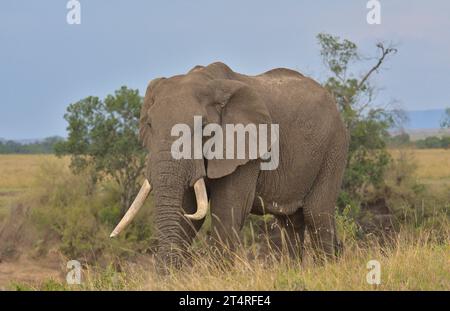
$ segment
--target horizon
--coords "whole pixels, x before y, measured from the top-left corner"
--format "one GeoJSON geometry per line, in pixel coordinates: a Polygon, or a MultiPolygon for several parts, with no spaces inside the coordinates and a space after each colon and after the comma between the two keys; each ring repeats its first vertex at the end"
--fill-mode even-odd
{"type": "Polygon", "coordinates": [[[81,25],[70,25],[66,22],[67,2],[27,2],[23,0],[6,0],[0,13],[0,38],[2,45],[0,52],[0,86],[3,97],[0,109],[0,137],[16,140],[29,139],[33,137],[66,136],[66,125],[63,116],[69,104],[91,95],[102,98],[124,85],[139,90],[142,97],[149,80],[159,76],[169,76],[185,73],[197,64],[205,65],[218,60],[225,62],[235,71],[251,75],[279,67],[291,68],[320,81],[327,75],[320,58],[316,35],[322,31],[356,42],[362,54],[372,57],[378,41],[395,44],[399,51],[372,80],[378,89],[377,104],[397,103],[398,107],[408,111],[440,110],[449,107],[450,61],[450,23],[447,13],[450,9],[450,2],[440,0],[426,3],[418,0],[403,2],[382,2],[382,24],[369,26],[366,21],[366,1],[353,0],[343,3],[331,3],[324,1],[285,1],[281,3],[254,0],[243,3],[235,1],[212,4],[205,0],[189,3],[177,0],[169,2],[157,1],[150,3],[140,0],[130,5],[114,1],[99,0],[94,2],[81,1],[81,25]]]}
{"type": "MultiPolygon", "coordinates": [[[[411,121],[406,122],[400,131],[410,132],[412,133],[419,132],[436,131],[441,130],[450,133],[450,129],[445,129],[440,127],[438,123],[440,122],[440,116],[445,116],[445,109],[430,109],[426,110],[404,110],[408,114],[415,114],[420,115],[427,112],[430,113],[435,112],[440,114],[436,117],[432,120],[411,120],[415,124],[410,125],[411,121]],[[433,123],[437,126],[419,127],[415,125],[417,121],[430,121],[427,123],[433,123]]],[[[0,142],[5,141],[12,141],[24,144],[39,142],[45,139],[54,137],[59,138],[65,139],[68,137],[65,135],[59,135],[56,134],[43,137],[34,137],[14,138],[4,137],[0,136],[0,142]]],[[[393,128],[392,131],[394,133],[400,130],[393,128]]]]}

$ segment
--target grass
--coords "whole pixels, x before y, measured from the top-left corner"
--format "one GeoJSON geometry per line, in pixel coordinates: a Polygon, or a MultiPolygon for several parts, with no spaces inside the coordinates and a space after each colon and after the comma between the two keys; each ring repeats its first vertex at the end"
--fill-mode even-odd
{"type": "MultiPolygon", "coordinates": [[[[56,157],[52,155],[0,155],[0,224],[5,217],[9,210],[9,205],[21,194],[26,192],[32,188],[35,183],[35,177],[42,164],[50,159],[56,159],[56,157]]],[[[61,162],[65,160],[57,160],[61,162]]]]}
{"type": "MultiPolygon", "coordinates": [[[[68,163],[68,159],[59,159],[52,155],[0,155],[0,197],[5,194],[25,191],[31,187],[35,180],[35,175],[43,163],[50,160],[62,161],[68,163]]],[[[421,182],[436,183],[440,182],[450,184],[450,150],[438,149],[411,149],[409,150],[391,150],[391,153],[394,158],[406,153],[409,158],[416,162],[417,168],[416,174],[421,182]]]]}
{"type": "MultiPolygon", "coordinates": [[[[313,250],[307,250],[305,260],[301,263],[285,257],[278,261],[261,257],[258,248],[252,247],[239,251],[232,262],[218,260],[202,250],[202,241],[197,242],[192,266],[186,266],[180,271],[173,271],[167,276],[163,277],[156,272],[151,256],[139,253],[132,259],[125,260],[121,257],[107,262],[114,262],[114,266],[103,261],[96,264],[83,265],[82,285],[66,285],[64,277],[66,272],[64,259],[58,269],[61,279],[47,278],[34,281],[18,281],[11,278],[8,289],[20,290],[246,290],[450,290],[450,224],[447,216],[438,214],[439,222],[425,223],[414,226],[403,226],[391,245],[358,240],[352,235],[341,234],[345,239],[345,251],[338,262],[329,262],[322,266],[314,264],[309,256],[313,250]],[[366,280],[368,260],[378,260],[381,265],[381,285],[369,285],[366,280]]],[[[91,203],[89,198],[80,197],[83,190],[78,187],[80,180],[70,175],[67,170],[68,161],[51,156],[0,156],[0,226],[3,211],[7,211],[19,194],[35,193],[40,187],[52,195],[35,203],[41,209],[47,208],[50,212],[52,225],[70,239],[65,242],[71,245],[81,239],[86,242],[85,236],[78,235],[85,226],[91,241],[98,244],[99,236],[105,236],[103,250],[109,248],[122,249],[125,244],[107,239],[108,225],[109,214],[111,198],[99,196],[91,203]],[[90,212],[81,217],[77,213],[86,209],[75,209],[78,205],[84,207],[93,206],[97,220],[102,218],[107,221],[100,228],[96,222],[90,226],[90,212]],[[67,225],[67,215],[71,215],[79,220],[73,228],[67,225]],[[47,169],[46,175],[41,176],[43,166],[47,169]]],[[[435,204],[440,204],[440,210],[448,210],[450,202],[447,198],[450,185],[450,150],[416,150],[390,151],[394,157],[404,156],[415,161],[417,167],[416,178],[421,182],[434,187],[433,190],[444,194],[444,199],[435,204]]],[[[136,238],[142,230],[145,219],[134,221],[136,238]]],[[[136,252],[135,248],[130,246],[126,252],[136,252]]],[[[134,232],[132,226],[127,232],[134,232]]],[[[18,263],[17,269],[22,269],[18,263]]]]}
{"type": "Polygon", "coordinates": [[[441,190],[449,190],[450,184],[450,150],[440,149],[408,149],[404,150],[391,150],[391,154],[394,158],[398,158],[401,156],[406,157],[414,162],[417,168],[415,173],[418,179],[421,183],[435,187],[441,190]]]}
{"type": "Polygon", "coordinates": [[[432,232],[422,231],[418,233],[407,230],[400,232],[395,242],[388,246],[382,246],[376,243],[365,245],[351,244],[337,262],[330,262],[323,265],[315,265],[309,256],[301,263],[285,257],[280,261],[256,259],[247,259],[248,251],[239,253],[232,262],[219,263],[211,256],[204,253],[195,255],[194,264],[179,271],[171,271],[168,275],[163,277],[156,272],[151,262],[141,265],[123,263],[119,273],[110,266],[105,268],[88,267],[82,271],[82,285],[67,285],[62,282],[50,279],[34,285],[26,284],[11,284],[11,289],[22,290],[191,290],[264,290],[268,291],[281,290],[450,290],[450,239],[438,241],[434,240],[432,232]],[[381,285],[372,285],[367,283],[366,278],[369,271],[367,265],[370,260],[380,261],[381,273],[381,285]]]}
{"type": "Polygon", "coordinates": [[[13,190],[24,190],[28,188],[33,184],[35,175],[42,163],[50,159],[58,159],[52,155],[0,155],[0,189],[13,190]]]}
{"type": "Polygon", "coordinates": [[[441,246],[436,246],[428,243],[425,235],[414,242],[406,232],[392,248],[383,248],[378,245],[374,245],[368,248],[354,245],[344,253],[344,255],[338,262],[330,263],[320,266],[313,264],[310,259],[303,264],[286,259],[280,262],[249,261],[240,257],[233,266],[226,267],[226,274],[208,259],[199,259],[191,270],[175,273],[167,279],[162,281],[151,276],[144,283],[143,289],[160,290],[303,290],[370,290],[374,289],[389,290],[411,290],[450,289],[450,265],[448,255],[450,251],[448,242],[441,246]],[[381,285],[377,287],[366,283],[367,261],[377,259],[381,264],[381,285]]]}
{"type": "Polygon", "coordinates": [[[431,150],[424,149],[420,150],[414,150],[414,158],[417,164],[417,176],[421,179],[441,180],[442,181],[450,182],[450,150],[438,149],[431,150]]]}

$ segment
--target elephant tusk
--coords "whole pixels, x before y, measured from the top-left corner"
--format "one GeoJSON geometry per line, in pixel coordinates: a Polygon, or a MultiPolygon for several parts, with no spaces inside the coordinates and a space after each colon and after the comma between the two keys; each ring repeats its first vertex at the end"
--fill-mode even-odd
{"type": "Polygon", "coordinates": [[[151,185],[146,178],[138,194],[130,207],[119,223],[115,228],[109,237],[115,237],[128,226],[144,203],[152,189],[151,185]]]}
{"type": "Polygon", "coordinates": [[[197,180],[195,184],[194,185],[194,189],[197,202],[197,210],[195,214],[184,214],[185,217],[192,220],[199,220],[203,219],[206,215],[208,210],[208,200],[205,183],[203,178],[198,180],[197,180]]]}

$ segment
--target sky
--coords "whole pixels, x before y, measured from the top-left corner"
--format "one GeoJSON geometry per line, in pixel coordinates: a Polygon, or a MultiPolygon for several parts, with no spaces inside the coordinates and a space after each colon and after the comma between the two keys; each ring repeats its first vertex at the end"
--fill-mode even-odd
{"type": "Polygon", "coordinates": [[[398,53],[389,59],[385,67],[373,80],[379,91],[376,99],[380,104],[394,102],[398,107],[409,110],[441,109],[450,106],[450,0],[381,0],[381,25],[369,25],[366,20],[366,0],[331,1],[327,0],[302,1],[298,0],[229,0],[225,1],[199,0],[129,0],[81,0],[81,25],[69,25],[66,20],[68,0],[29,1],[21,0],[2,0],[0,6],[0,137],[11,139],[39,138],[55,135],[66,136],[66,123],[63,116],[68,105],[90,95],[103,97],[123,85],[140,90],[142,96],[148,82],[155,77],[181,74],[198,64],[205,65],[215,61],[222,61],[238,72],[253,75],[278,67],[285,67],[297,70],[320,81],[326,77],[327,73],[320,58],[316,35],[322,32],[340,36],[356,43],[363,55],[376,56],[375,44],[380,41],[397,45],[398,53]]]}

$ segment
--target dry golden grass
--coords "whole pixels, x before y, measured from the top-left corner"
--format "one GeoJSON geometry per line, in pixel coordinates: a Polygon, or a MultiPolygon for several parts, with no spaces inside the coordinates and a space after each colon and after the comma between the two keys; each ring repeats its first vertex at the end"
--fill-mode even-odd
{"type": "MultiPolygon", "coordinates": [[[[24,190],[30,187],[33,182],[35,174],[44,161],[64,161],[68,164],[68,159],[60,159],[52,155],[0,155],[0,191],[5,191],[24,190]]],[[[390,150],[391,154],[394,158],[399,156],[400,152],[407,153],[410,158],[416,162],[417,166],[417,177],[426,180],[439,180],[450,181],[450,150],[438,149],[408,149],[404,150],[390,150]]]]}
{"type": "Polygon", "coordinates": [[[5,216],[9,204],[19,195],[26,192],[31,189],[32,189],[36,182],[36,175],[43,163],[51,161],[68,163],[68,159],[60,159],[53,155],[0,155],[0,223],[5,216]]]}
{"type": "Polygon", "coordinates": [[[138,284],[138,288],[149,290],[295,290],[437,290],[450,290],[450,247],[448,243],[442,246],[430,245],[423,241],[419,242],[400,240],[393,249],[384,249],[378,246],[374,246],[368,249],[356,247],[349,248],[339,261],[321,266],[313,264],[310,260],[303,265],[296,262],[276,262],[268,265],[260,261],[249,262],[243,259],[238,260],[234,266],[228,268],[225,273],[204,259],[200,260],[193,268],[181,273],[177,272],[163,280],[152,273],[142,284],[138,284]],[[381,284],[377,286],[367,284],[366,277],[368,270],[367,265],[370,260],[379,260],[381,267],[381,284]]]}
{"type": "Polygon", "coordinates": [[[4,191],[25,190],[33,184],[36,174],[43,162],[51,160],[60,161],[64,161],[53,155],[0,155],[0,191],[4,191]]]}
{"type": "Polygon", "coordinates": [[[426,178],[439,179],[447,181],[450,181],[450,150],[436,149],[432,150],[414,150],[415,159],[417,162],[417,174],[419,178],[426,178]]]}
{"type": "Polygon", "coordinates": [[[438,190],[450,190],[450,150],[438,149],[401,149],[390,150],[391,155],[395,158],[405,157],[414,163],[416,167],[415,175],[420,182],[426,185],[428,185],[438,190]]]}
{"type": "MultiPolygon", "coordinates": [[[[190,291],[207,290],[263,290],[267,291],[284,290],[450,290],[450,240],[435,240],[431,231],[414,232],[407,230],[400,232],[396,241],[389,246],[381,246],[375,242],[371,245],[359,246],[355,243],[349,244],[339,261],[318,265],[313,263],[309,256],[302,263],[285,258],[280,261],[253,259],[247,259],[248,251],[237,254],[233,263],[224,263],[204,254],[196,255],[193,265],[176,271],[172,271],[165,277],[157,273],[151,261],[147,260],[145,264],[136,264],[122,263],[121,273],[110,267],[97,269],[90,267],[82,271],[82,285],[72,286],[66,285],[63,281],[47,280],[37,284],[13,284],[12,289],[47,290],[186,290],[190,291]],[[380,262],[381,285],[368,284],[367,275],[369,271],[368,264],[369,260],[376,260],[380,262]]],[[[309,255],[312,250],[307,250],[309,255]]]]}
{"type": "MultiPolygon", "coordinates": [[[[269,262],[258,259],[247,260],[248,249],[237,256],[234,264],[221,263],[207,256],[201,255],[197,256],[192,267],[187,267],[180,271],[174,271],[168,276],[162,277],[153,270],[151,260],[147,258],[145,263],[133,264],[126,262],[122,263],[122,271],[118,272],[112,268],[90,268],[83,273],[83,284],[78,287],[72,287],[65,284],[64,280],[42,280],[37,284],[12,284],[11,289],[88,290],[113,290],[117,289],[132,290],[355,290],[450,290],[450,224],[443,219],[444,234],[437,232],[432,225],[426,228],[405,228],[401,230],[394,244],[389,247],[374,244],[362,246],[355,241],[347,240],[344,254],[339,261],[328,263],[323,266],[314,265],[309,257],[302,263],[285,259],[281,262],[269,262]],[[381,265],[381,285],[375,286],[367,284],[366,280],[368,260],[378,260],[381,265]]],[[[66,165],[65,159],[61,160],[51,156],[17,156],[0,156],[0,193],[19,191],[26,191],[35,186],[33,182],[40,166],[44,162],[48,165],[66,165]]],[[[417,176],[423,183],[450,186],[450,151],[442,150],[407,150],[402,152],[406,152],[416,163],[418,168],[417,176]]],[[[392,150],[393,157],[400,157],[400,151],[392,150]]]]}
{"type": "MultiPolygon", "coordinates": [[[[68,164],[68,159],[60,159],[52,155],[0,155],[0,194],[20,191],[24,191],[31,187],[35,178],[36,173],[44,162],[53,161],[63,161],[68,164]]],[[[391,154],[394,158],[399,157],[400,152],[407,153],[407,156],[416,163],[417,167],[416,175],[421,181],[430,183],[439,182],[450,183],[450,150],[436,149],[425,149],[421,150],[415,149],[407,150],[390,150],[391,154]]]]}
{"type": "Polygon", "coordinates": [[[391,150],[392,157],[398,157],[401,152],[406,152],[417,165],[417,169],[416,173],[418,178],[423,179],[437,179],[443,180],[450,181],[450,150],[440,149],[409,149],[405,150],[391,150]]]}

